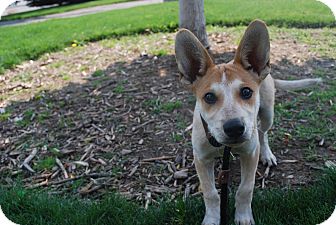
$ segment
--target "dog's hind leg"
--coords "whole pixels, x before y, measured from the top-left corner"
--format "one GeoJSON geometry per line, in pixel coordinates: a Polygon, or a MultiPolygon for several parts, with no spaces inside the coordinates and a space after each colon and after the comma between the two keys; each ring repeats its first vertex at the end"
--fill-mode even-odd
{"type": "Polygon", "coordinates": [[[195,156],[194,158],[196,170],[199,177],[200,182],[206,209],[205,217],[201,225],[219,225],[220,221],[220,199],[217,190],[215,186],[214,169],[214,160],[210,160],[202,161],[195,156]]]}
{"type": "Polygon", "coordinates": [[[268,107],[270,108],[260,108],[259,112],[260,122],[260,126],[258,130],[259,134],[260,150],[260,158],[263,164],[268,166],[277,165],[276,157],[274,155],[271,150],[269,146],[268,139],[268,130],[271,128],[273,121],[274,114],[273,107],[268,107]]]}
{"type": "Polygon", "coordinates": [[[272,152],[269,146],[268,139],[268,134],[267,134],[273,123],[274,113],[274,104],[275,92],[274,83],[272,77],[268,76],[263,82],[260,89],[260,106],[259,110],[258,115],[260,122],[258,130],[259,134],[260,150],[260,158],[263,164],[268,166],[277,165],[276,158],[272,152]]]}

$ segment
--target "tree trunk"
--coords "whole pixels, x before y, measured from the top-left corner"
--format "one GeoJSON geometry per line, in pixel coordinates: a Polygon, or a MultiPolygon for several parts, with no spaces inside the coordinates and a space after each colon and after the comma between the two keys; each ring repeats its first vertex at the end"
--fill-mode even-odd
{"type": "Polygon", "coordinates": [[[209,49],[210,47],[207,36],[205,23],[204,6],[204,0],[179,0],[179,27],[181,28],[185,28],[189,30],[195,34],[195,35],[206,48],[209,49]]]}

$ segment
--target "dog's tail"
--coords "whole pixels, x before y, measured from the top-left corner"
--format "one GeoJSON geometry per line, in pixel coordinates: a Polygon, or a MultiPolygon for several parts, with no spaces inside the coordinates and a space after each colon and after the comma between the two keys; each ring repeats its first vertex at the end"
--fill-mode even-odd
{"type": "Polygon", "coordinates": [[[316,79],[311,79],[293,80],[292,81],[286,80],[282,80],[276,79],[274,80],[275,86],[276,88],[284,90],[295,90],[304,88],[312,86],[318,84],[322,82],[322,79],[318,78],[314,78],[316,79]]]}

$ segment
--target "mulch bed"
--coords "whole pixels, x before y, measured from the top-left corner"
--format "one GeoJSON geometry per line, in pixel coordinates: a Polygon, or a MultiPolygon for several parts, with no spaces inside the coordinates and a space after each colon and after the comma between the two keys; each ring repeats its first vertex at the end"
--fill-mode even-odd
{"type": "MultiPolygon", "coordinates": [[[[1,100],[2,114],[10,112],[9,118],[0,122],[0,173],[2,185],[11,186],[18,182],[28,188],[47,188],[49,193],[68,193],[96,198],[115,190],[129,198],[138,200],[144,203],[156,200],[164,194],[170,194],[173,198],[180,194],[187,196],[200,194],[199,183],[193,162],[191,142],[191,127],[194,98],[178,83],[178,72],[173,53],[173,46],[169,47],[168,54],[159,56],[148,53],[136,44],[107,46],[98,41],[76,49],[69,48],[63,52],[48,54],[36,61],[27,62],[10,71],[0,78],[0,92],[5,96],[1,100]],[[27,79],[13,79],[24,75],[30,74],[27,79]],[[93,73],[100,69],[99,73],[93,73]]],[[[311,184],[324,164],[322,156],[313,161],[307,161],[304,156],[305,143],[297,142],[288,143],[288,137],[283,134],[276,137],[271,145],[280,165],[268,171],[265,178],[265,166],[259,165],[256,184],[257,188],[281,187],[299,187],[311,184]]],[[[316,56],[307,46],[288,39],[276,39],[272,44],[273,73],[275,77],[282,77],[286,74],[299,78],[306,77],[314,77],[310,71],[321,66],[322,60],[310,60],[316,56]]],[[[232,59],[235,49],[232,38],[226,33],[215,33],[209,36],[213,44],[213,50],[217,63],[226,62],[232,59]]],[[[157,34],[161,37],[156,41],[148,41],[145,35],[140,42],[157,48],[172,42],[173,34],[157,34]]],[[[336,156],[331,145],[327,145],[317,138],[316,143],[320,156],[326,155],[331,158],[336,156]]],[[[239,156],[232,161],[233,174],[231,180],[236,188],[240,180],[239,156]]],[[[279,127],[294,129],[296,121],[283,121],[272,129],[271,134],[278,133],[279,127]]],[[[277,92],[278,102],[291,100],[290,92],[277,92]]],[[[323,61],[326,69],[331,62],[323,61]]]]}

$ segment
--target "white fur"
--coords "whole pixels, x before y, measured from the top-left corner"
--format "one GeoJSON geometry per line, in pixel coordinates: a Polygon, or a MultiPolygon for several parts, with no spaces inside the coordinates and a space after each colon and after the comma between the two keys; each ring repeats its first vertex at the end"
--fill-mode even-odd
{"type": "Polygon", "coordinates": [[[309,86],[315,85],[317,83],[321,83],[323,79],[317,78],[314,79],[310,79],[294,80],[282,80],[276,79],[274,80],[276,88],[286,90],[295,90],[305,88],[309,86]]]}

